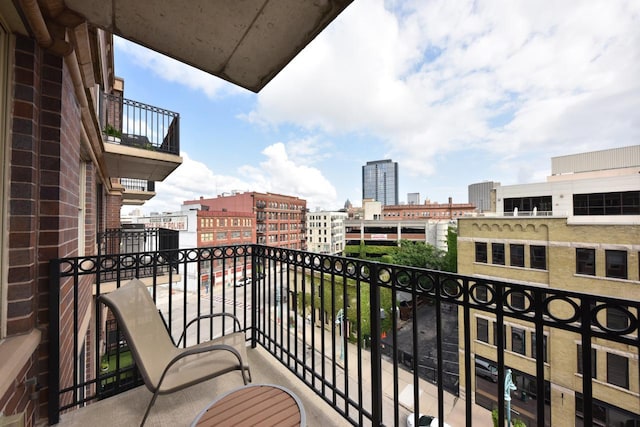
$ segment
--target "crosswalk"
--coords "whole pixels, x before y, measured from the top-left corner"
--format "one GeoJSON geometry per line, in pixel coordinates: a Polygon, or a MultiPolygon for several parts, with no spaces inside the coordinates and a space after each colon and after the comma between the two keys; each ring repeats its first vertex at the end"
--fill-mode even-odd
{"type": "Polygon", "coordinates": [[[214,301],[219,303],[223,303],[226,305],[234,305],[239,308],[244,308],[251,309],[251,304],[249,303],[245,304],[244,301],[240,300],[234,301],[233,299],[227,298],[222,298],[222,296],[218,295],[202,294],[202,298],[210,299],[214,301]]]}

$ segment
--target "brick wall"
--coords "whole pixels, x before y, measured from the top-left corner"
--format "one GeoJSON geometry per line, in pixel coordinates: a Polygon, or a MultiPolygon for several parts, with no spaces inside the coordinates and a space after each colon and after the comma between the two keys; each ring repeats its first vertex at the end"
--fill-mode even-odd
{"type": "MultiPolygon", "coordinates": [[[[81,160],[81,124],[80,111],[70,76],[65,67],[63,58],[42,51],[33,40],[17,35],[14,56],[14,89],[10,163],[9,226],[9,270],[7,324],[7,336],[26,333],[36,328],[42,330],[42,341],[37,352],[29,355],[15,355],[25,359],[23,371],[15,378],[15,386],[4,396],[0,397],[0,410],[9,415],[27,410],[27,425],[33,425],[39,418],[47,416],[49,376],[49,304],[50,290],[49,261],[54,258],[78,255],[78,245],[84,245],[86,254],[94,253],[97,215],[96,208],[99,199],[97,178],[94,168],[89,165],[86,172],[85,236],[78,238],[78,218],[81,160]],[[39,384],[43,387],[39,395],[38,408],[31,402],[22,382],[27,373],[31,376],[37,375],[39,384]]],[[[73,293],[70,281],[65,281],[60,285],[60,382],[62,386],[71,385],[75,374],[73,359],[77,341],[70,333],[73,322],[73,305],[68,303],[73,293]]],[[[78,312],[81,316],[88,312],[92,299],[90,279],[89,275],[80,283],[78,312]]]]}

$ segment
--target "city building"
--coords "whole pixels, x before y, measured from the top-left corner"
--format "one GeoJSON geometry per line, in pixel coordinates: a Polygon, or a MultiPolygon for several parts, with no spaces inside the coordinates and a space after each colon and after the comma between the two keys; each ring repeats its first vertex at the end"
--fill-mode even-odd
{"type": "Polygon", "coordinates": [[[380,202],[384,205],[395,205],[399,204],[399,198],[398,163],[391,160],[381,160],[377,161],[369,161],[362,168],[362,199],[372,199],[380,202]]]}
{"type": "Polygon", "coordinates": [[[344,223],[347,217],[347,212],[315,211],[317,212],[307,212],[306,218],[307,236],[307,250],[311,252],[336,255],[342,255],[345,245],[345,228],[344,223]]]}
{"type": "MultiPolygon", "coordinates": [[[[61,406],[68,412],[86,405],[85,397],[95,396],[100,331],[96,331],[95,295],[100,289],[99,274],[90,269],[72,278],[52,273],[59,258],[96,257],[104,244],[98,239],[107,229],[119,229],[121,205],[152,196],[153,190],[141,184],[165,180],[181,163],[179,114],[160,106],[153,106],[125,98],[124,88],[115,77],[113,34],[136,42],[257,93],[346,7],[349,2],[335,2],[322,8],[316,6],[241,8],[220,3],[182,4],[179,8],[146,0],[127,3],[126,8],[114,7],[112,2],[43,0],[0,3],[0,172],[0,410],[0,424],[33,426],[58,423],[61,406]],[[72,386],[86,380],[94,383],[77,389],[72,386]],[[193,25],[204,16],[208,25],[193,25]],[[73,304],[67,302],[77,294],[80,298],[73,304]]],[[[156,279],[163,267],[147,266],[156,279]]]]}
{"type": "Polygon", "coordinates": [[[425,204],[405,205],[401,205],[383,206],[382,219],[394,221],[405,220],[428,219],[438,221],[447,221],[456,219],[475,212],[475,205],[468,203],[453,203],[451,196],[447,203],[433,203],[426,199],[425,204]]]}
{"type": "Polygon", "coordinates": [[[420,193],[408,193],[407,196],[407,204],[410,205],[416,205],[420,204],[420,193]]]}
{"type": "MultiPolygon", "coordinates": [[[[538,288],[550,288],[616,298],[640,300],[640,145],[553,158],[552,175],[543,183],[495,187],[496,212],[486,212],[481,216],[461,218],[458,222],[458,273],[484,280],[498,279],[538,288]]],[[[613,343],[601,338],[594,338],[590,355],[593,380],[593,416],[598,425],[635,425],[640,423],[640,380],[638,370],[638,347],[613,343]]],[[[579,334],[560,329],[544,327],[543,349],[546,401],[551,413],[545,425],[562,426],[582,425],[582,378],[584,354],[579,334]]],[[[517,390],[511,404],[521,419],[535,424],[537,337],[531,322],[512,318],[503,325],[504,366],[511,368],[517,390]]],[[[471,313],[472,340],[471,351],[477,363],[471,393],[476,403],[490,409],[497,404],[495,378],[480,367],[496,370],[498,345],[496,316],[474,309],[471,313]]],[[[602,304],[592,320],[603,327],[623,331],[632,326],[639,313],[635,310],[614,309],[602,304]]],[[[525,292],[512,292],[508,297],[510,309],[527,311],[534,303],[525,292]]],[[[548,303],[547,310],[557,309],[556,318],[572,319],[572,305],[556,300],[548,303]]],[[[480,287],[474,296],[479,302],[495,298],[480,287]]]]}
{"type": "Polygon", "coordinates": [[[304,249],[306,240],[305,225],[306,201],[297,197],[269,193],[247,192],[235,192],[229,195],[223,195],[213,198],[185,201],[182,205],[200,205],[202,209],[207,209],[211,212],[216,211],[234,212],[255,215],[255,242],[259,244],[266,244],[270,246],[294,249],[304,249]]]}
{"type": "Polygon", "coordinates": [[[492,190],[500,185],[500,182],[488,181],[483,181],[483,182],[471,184],[468,187],[468,202],[476,207],[477,211],[482,212],[495,210],[495,207],[491,205],[491,198],[492,190]]]}
{"type": "Polygon", "coordinates": [[[346,243],[347,247],[353,251],[347,254],[357,253],[361,242],[368,246],[398,246],[401,239],[426,243],[444,251],[448,250],[447,239],[448,229],[451,224],[447,221],[413,220],[380,220],[348,219],[344,221],[346,243]]]}

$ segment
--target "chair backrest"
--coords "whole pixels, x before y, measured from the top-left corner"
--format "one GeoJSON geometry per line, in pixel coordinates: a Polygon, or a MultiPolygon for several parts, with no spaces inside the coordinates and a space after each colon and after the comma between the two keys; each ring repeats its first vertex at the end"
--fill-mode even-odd
{"type": "Polygon", "coordinates": [[[168,363],[179,351],[174,345],[155,304],[146,286],[139,279],[133,279],[111,293],[100,295],[99,300],[111,310],[125,336],[130,349],[147,387],[153,392],[157,386],[161,376],[168,363]]]}

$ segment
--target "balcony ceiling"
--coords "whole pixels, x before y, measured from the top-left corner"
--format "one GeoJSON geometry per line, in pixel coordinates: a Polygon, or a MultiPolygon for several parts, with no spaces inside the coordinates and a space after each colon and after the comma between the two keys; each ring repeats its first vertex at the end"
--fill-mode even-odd
{"type": "Polygon", "coordinates": [[[352,0],[191,0],[187,2],[158,0],[64,0],[65,6],[87,19],[91,23],[126,39],[133,41],[257,93],[334,19],[339,15],[352,0]]]}

